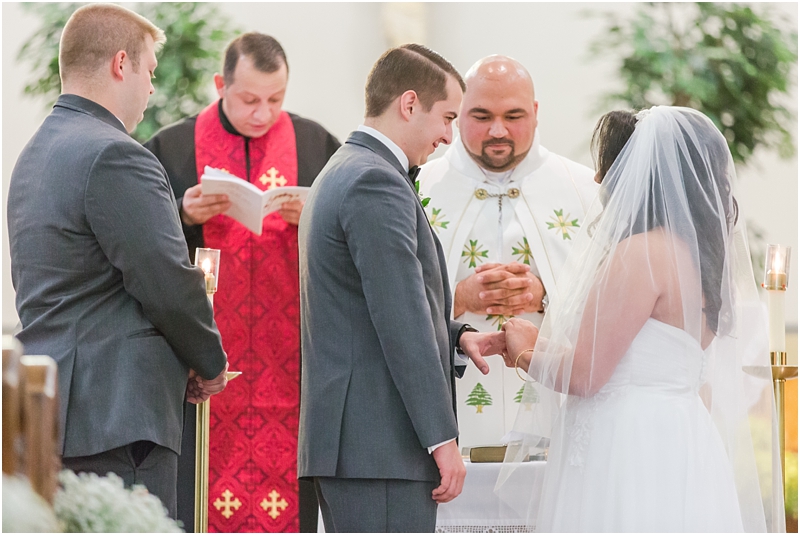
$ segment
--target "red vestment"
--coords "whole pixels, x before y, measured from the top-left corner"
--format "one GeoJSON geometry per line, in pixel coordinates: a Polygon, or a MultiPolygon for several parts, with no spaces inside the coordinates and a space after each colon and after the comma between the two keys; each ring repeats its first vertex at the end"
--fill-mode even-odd
{"type": "MultiPolygon", "coordinates": [[[[209,532],[299,532],[298,508],[297,443],[299,408],[299,297],[297,227],[286,223],[277,212],[264,218],[262,236],[257,236],[229,216],[217,215],[203,225],[205,247],[221,250],[218,291],[214,299],[215,317],[232,371],[242,371],[243,375],[231,381],[225,391],[212,397],[209,470],[209,532]]],[[[272,187],[297,185],[297,154],[294,126],[286,111],[263,137],[251,139],[229,133],[220,122],[218,103],[214,102],[198,115],[195,131],[197,177],[202,176],[205,165],[223,169],[265,190],[272,187]]]]}

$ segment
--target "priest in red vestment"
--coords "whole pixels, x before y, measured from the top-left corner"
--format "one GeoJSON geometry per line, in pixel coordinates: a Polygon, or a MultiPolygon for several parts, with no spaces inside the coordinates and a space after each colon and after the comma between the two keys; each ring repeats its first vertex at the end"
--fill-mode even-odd
{"type": "MultiPolygon", "coordinates": [[[[285,202],[283,209],[264,218],[262,236],[255,235],[234,219],[222,214],[230,205],[224,195],[203,196],[198,181],[205,166],[223,169],[265,190],[281,186],[310,186],[331,155],[340,147],[338,140],[317,123],[282,110],[289,67],[282,46],[271,36],[253,32],[236,37],[226,48],[223,73],[214,77],[220,99],[196,115],[164,128],[145,144],[164,165],[179,205],[185,238],[192,258],[197,247],[221,249],[219,288],[214,300],[215,317],[232,370],[243,371],[211,405],[209,497],[209,531],[214,532],[283,532],[316,531],[317,504],[312,484],[297,481],[297,440],[299,411],[300,357],[297,225],[303,204],[285,202]]],[[[194,523],[194,463],[195,419],[193,406],[187,406],[186,427],[179,464],[178,516],[191,533],[194,523]]]]}

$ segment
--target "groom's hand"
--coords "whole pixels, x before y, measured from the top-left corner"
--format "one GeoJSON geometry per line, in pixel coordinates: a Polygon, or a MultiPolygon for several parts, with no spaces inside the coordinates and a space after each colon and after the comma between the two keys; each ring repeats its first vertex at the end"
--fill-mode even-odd
{"type": "Polygon", "coordinates": [[[455,440],[450,442],[439,447],[433,451],[432,455],[439,469],[441,480],[440,486],[433,490],[432,496],[433,500],[440,504],[448,502],[455,498],[462,492],[464,480],[466,475],[466,469],[455,440]]]}
{"type": "Polygon", "coordinates": [[[489,366],[483,357],[497,354],[502,355],[506,350],[506,335],[504,331],[484,333],[464,331],[459,340],[459,345],[464,352],[473,362],[480,371],[485,375],[489,373],[489,366]]]}

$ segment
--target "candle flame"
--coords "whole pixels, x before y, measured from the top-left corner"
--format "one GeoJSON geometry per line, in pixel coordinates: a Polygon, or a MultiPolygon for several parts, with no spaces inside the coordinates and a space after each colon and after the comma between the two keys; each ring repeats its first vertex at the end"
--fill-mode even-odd
{"type": "Polygon", "coordinates": [[[202,270],[207,274],[211,272],[211,263],[210,259],[207,258],[202,261],[202,270]]]}
{"type": "Polygon", "coordinates": [[[782,255],[776,251],[772,259],[771,268],[772,273],[784,273],[784,259],[782,255]]]}

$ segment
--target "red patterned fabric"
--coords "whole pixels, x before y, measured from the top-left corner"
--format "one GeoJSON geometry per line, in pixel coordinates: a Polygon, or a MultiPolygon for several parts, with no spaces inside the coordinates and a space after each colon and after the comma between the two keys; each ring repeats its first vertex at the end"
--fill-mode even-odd
{"type": "MultiPolygon", "coordinates": [[[[219,215],[206,222],[203,228],[206,247],[221,250],[218,291],[214,301],[215,316],[230,363],[230,370],[242,371],[243,375],[230,382],[224,392],[212,398],[211,411],[209,497],[209,532],[299,532],[298,511],[299,507],[296,463],[299,408],[299,308],[297,227],[284,222],[278,213],[272,213],[264,219],[262,236],[257,236],[229,216],[219,215]]],[[[279,185],[297,185],[297,154],[294,128],[288,113],[283,113],[266,135],[249,141],[250,182],[263,190],[279,185]]],[[[206,165],[222,169],[243,178],[247,175],[245,138],[225,131],[220,119],[216,101],[198,115],[195,132],[197,175],[201,176],[206,165]]]]}

